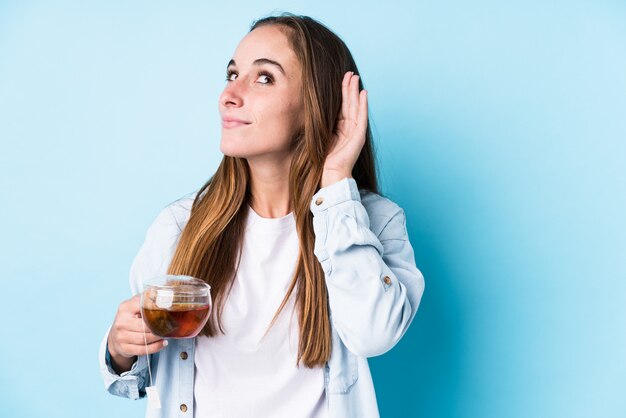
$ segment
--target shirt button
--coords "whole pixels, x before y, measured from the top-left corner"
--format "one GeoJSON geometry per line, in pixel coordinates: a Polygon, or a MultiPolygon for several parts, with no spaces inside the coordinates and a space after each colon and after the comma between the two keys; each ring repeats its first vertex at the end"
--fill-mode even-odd
{"type": "Polygon", "coordinates": [[[318,206],[322,204],[324,200],[323,197],[318,197],[315,202],[316,205],[318,206]]]}
{"type": "Polygon", "coordinates": [[[184,352],[184,351],[180,353],[180,357],[182,360],[186,360],[188,357],[188,356],[187,352],[184,352]]]}
{"type": "Polygon", "coordinates": [[[386,285],[390,285],[392,281],[391,280],[389,276],[385,276],[383,280],[386,285]]]}
{"type": "Polygon", "coordinates": [[[186,412],[187,411],[187,407],[186,404],[181,404],[180,406],[180,410],[183,412],[186,412]]]}

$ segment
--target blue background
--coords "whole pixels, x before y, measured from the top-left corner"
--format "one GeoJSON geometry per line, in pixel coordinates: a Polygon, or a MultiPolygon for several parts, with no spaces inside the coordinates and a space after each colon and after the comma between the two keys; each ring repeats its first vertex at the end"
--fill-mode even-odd
{"type": "Polygon", "coordinates": [[[104,391],[97,364],[98,345],[119,304],[129,296],[128,269],[150,223],[163,206],[198,187],[213,173],[220,158],[217,98],[224,84],[225,66],[252,20],[277,9],[315,16],[341,35],[351,48],[370,94],[370,107],[385,194],[405,208],[417,263],[427,279],[426,293],[412,327],[394,350],[371,361],[382,416],[443,418],[626,417],[626,3],[619,1],[409,1],[365,3],[353,1],[277,2],[260,5],[250,0],[212,5],[204,1],[0,2],[0,187],[1,193],[2,337],[0,361],[0,416],[5,417],[81,417],[143,416],[146,404],[113,397],[104,391]]]}

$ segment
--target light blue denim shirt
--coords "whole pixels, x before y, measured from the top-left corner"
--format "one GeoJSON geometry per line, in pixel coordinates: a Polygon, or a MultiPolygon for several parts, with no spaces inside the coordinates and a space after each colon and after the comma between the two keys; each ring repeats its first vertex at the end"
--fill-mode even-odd
{"type": "MultiPolygon", "coordinates": [[[[397,343],[407,330],[418,308],[424,289],[424,278],[415,265],[413,249],[408,239],[404,212],[398,205],[374,193],[359,191],[354,179],[346,178],[318,191],[311,200],[310,209],[314,215],[315,253],[323,268],[328,289],[332,335],[332,354],[325,368],[325,387],[329,418],[369,418],[379,417],[375,393],[367,358],[385,353],[397,343]]],[[[158,409],[147,407],[146,418],[193,418],[194,360],[195,339],[170,339],[168,347],[150,357],[153,383],[158,389],[162,407],[158,409]]],[[[166,274],[182,230],[188,220],[194,195],[179,200],[165,208],[148,230],[145,241],[131,267],[130,282],[133,295],[141,292],[143,280],[166,274]]],[[[136,399],[146,396],[145,387],[149,385],[147,356],[140,356],[130,371],[117,375],[110,366],[107,349],[108,331],[101,344],[99,359],[106,390],[115,395],[136,399]]]]}

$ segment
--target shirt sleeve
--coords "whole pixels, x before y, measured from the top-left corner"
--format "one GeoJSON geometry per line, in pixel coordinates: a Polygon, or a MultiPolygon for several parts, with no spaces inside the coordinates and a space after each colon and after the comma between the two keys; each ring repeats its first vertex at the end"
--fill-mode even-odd
{"type": "Polygon", "coordinates": [[[382,229],[376,234],[370,228],[370,217],[362,202],[355,180],[351,178],[344,179],[321,189],[313,196],[310,207],[314,216],[313,221],[315,236],[315,254],[321,264],[325,274],[332,323],[346,347],[356,355],[370,357],[382,354],[392,348],[406,332],[418,308],[424,288],[424,278],[415,265],[413,249],[408,239],[404,211],[390,201],[385,202],[384,210],[377,213],[377,217],[383,216],[382,229]]]}
{"type": "MultiPolygon", "coordinates": [[[[141,292],[144,280],[166,274],[181,232],[181,227],[170,206],[162,210],[153,223],[148,228],[144,242],[133,262],[130,270],[129,279],[132,295],[141,292]]],[[[108,347],[109,328],[102,341],[99,353],[100,372],[103,378],[105,387],[111,394],[137,400],[145,396],[145,387],[149,385],[148,366],[148,355],[138,356],[138,360],[133,364],[130,370],[119,375],[112,369],[108,347]]],[[[156,369],[156,364],[159,356],[150,355],[151,368],[156,369]]]]}
{"type": "Polygon", "coordinates": [[[111,362],[110,355],[108,351],[108,341],[109,329],[103,339],[100,348],[99,358],[101,374],[104,380],[105,389],[111,394],[132,399],[138,399],[145,396],[145,389],[148,377],[147,366],[147,356],[138,356],[138,360],[132,365],[131,369],[118,375],[112,367],[111,362]]]}

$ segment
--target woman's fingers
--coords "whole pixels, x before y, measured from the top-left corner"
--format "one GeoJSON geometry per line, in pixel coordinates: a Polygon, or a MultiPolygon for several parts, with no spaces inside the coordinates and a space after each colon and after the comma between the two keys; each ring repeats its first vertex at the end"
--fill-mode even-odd
{"type": "Polygon", "coordinates": [[[121,349],[125,357],[139,356],[149,354],[153,354],[161,350],[167,346],[167,340],[159,340],[161,341],[154,342],[147,345],[141,344],[142,345],[128,344],[124,343],[120,344],[121,349]]]}
{"type": "Polygon", "coordinates": [[[121,313],[125,313],[130,315],[141,314],[141,294],[137,294],[131,298],[121,303],[118,310],[121,313]]]}
{"type": "Polygon", "coordinates": [[[145,354],[147,342],[149,353],[158,351],[164,347],[167,343],[164,339],[153,334],[144,323],[141,315],[140,296],[138,295],[120,304],[113,324],[109,336],[109,350],[113,356],[118,355],[128,358],[136,355],[145,354]]]}
{"type": "Polygon", "coordinates": [[[142,317],[137,315],[121,312],[116,316],[113,326],[114,330],[118,332],[128,331],[133,332],[144,332],[142,331],[150,332],[149,328],[144,324],[142,317]]]}
{"type": "Polygon", "coordinates": [[[120,344],[125,344],[144,345],[146,341],[149,344],[162,340],[164,338],[154,335],[143,323],[141,318],[136,318],[131,322],[132,326],[125,324],[120,324],[116,333],[116,341],[120,344]]]}
{"type": "Polygon", "coordinates": [[[119,345],[125,344],[142,345],[146,342],[149,344],[162,340],[163,338],[155,335],[146,328],[145,334],[141,329],[137,331],[127,328],[122,325],[120,327],[115,329],[112,333],[113,338],[115,343],[119,345]]]}
{"type": "Polygon", "coordinates": [[[354,75],[351,77],[348,94],[349,108],[347,120],[348,118],[352,123],[356,123],[358,115],[359,107],[359,75],[354,75]]]}
{"type": "Polygon", "coordinates": [[[361,130],[365,132],[367,128],[368,118],[368,103],[367,92],[366,90],[362,90],[359,95],[359,106],[358,125],[361,130]]]}
{"type": "Polygon", "coordinates": [[[359,92],[359,83],[360,77],[352,72],[346,72],[342,81],[342,105],[338,123],[344,126],[340,126],[345,133],[351,132],[357,126],[361,127],[367,124],[367,99],[365,90],[359,92]]]}
{"type": "Polygon", "coordinates": [[[131,317],[133,318],[128,318],[124,325],[126,330],[134,332],[142,332],[145,330],[149,334],[150,330],[144,322],[143,318],[139,317],[131,317]]]}
{"type": "Polygon", "coordinates": [[[354,74],[353,72],[346,72],[342,81],[342,106],[339,120],[349,120],[356,121],[359,110],[359,76],[354,74]]]}
{"type": "Polygon", "coordinates": [[[127,344],[144,345],[146,341],[149,345],[154,342],[162,340],[163,338],[155,335],[147,331],[145,334],[145,341],[144,338],[144,332],[133,332],[127,331],[121,334],[120,333],[118,340],[123,344],[127,344]]]}
{"type": "Polygon", "coordinates": [[[365,141],[367,126],[367,94],[365,90],[359,92],[359,76],[347,71],[344,75],[342,82],[342,97],[341,110],[336,123],[333,141],[334,143],[325,161],[321,183],[323,187],[337,180],[350,175],[365,141]]]}
{"type": "Polygon", "coordinates": [[[348,118],[349,110],[349,101],[347,100],[349,93],[349,87],[351,78],[353,73],[351,72],[345,72],[342,82],[342,105],[341,112],[339,116],[339,120],[346,119],[348,118]]]}
{"type": "Polygon", "coordinates": [[[111,354],[115,353],[123,357],[127,358],[138,355],[146,355],[146,345],[148,348],[148,354],[150,354],[160,350],[167,346],[167,340],[150,333],[146,332],[145,337],[143,332],[130,332],[127,331],[119,333],[116,337],[115,342],[109,340],[111,354]]]}

